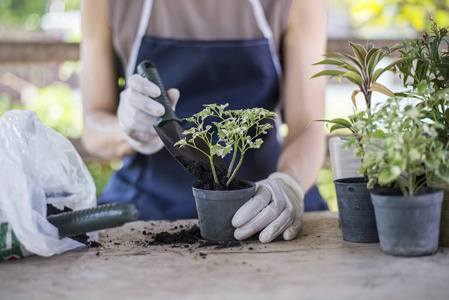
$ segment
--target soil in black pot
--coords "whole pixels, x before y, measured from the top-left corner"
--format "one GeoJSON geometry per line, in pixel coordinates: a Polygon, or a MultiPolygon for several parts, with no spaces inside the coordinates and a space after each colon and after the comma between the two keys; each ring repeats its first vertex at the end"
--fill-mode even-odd
{"type": "Polygon", "coordinates": [[[192,174],[199,179],[192,184],[192,186],[198,189],[209,190],[235,190],[244,189],[250,187],[246,183],[236,178],[227,186],[226,185],[228,178],[226,177],[228,170],[227,166],[219,165],[215,165],[215,169],[219,182],[218,184],[214,181],[212,171],[209,162],[205,162],[198,159],[187,161],[181,156],[177,156],[176,159],[192,174]]]}

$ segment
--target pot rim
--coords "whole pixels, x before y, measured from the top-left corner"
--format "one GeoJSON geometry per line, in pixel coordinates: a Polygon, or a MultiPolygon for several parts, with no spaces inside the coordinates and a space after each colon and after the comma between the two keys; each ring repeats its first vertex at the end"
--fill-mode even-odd
{"type": "Polygon", "coordinates": [[[191,185],[192,190],[199,191],[217,192],[224,192],[222,193],[230,192],[243,191],[254,188],[256,185],[256,183],[252,181],[242,180],[241,181],[249,185],[248,187],[240,189],[228,190],[213,190],[196,188],[192,186],[191,185]]]}
{"type": "Polygon", "coordinates": [[[208,199],[209,201],[213,201],[225,199],[233,199],[235,200],[247,197],[247,195],[252,194],[251,198],[255,194],[256,190],[256,183],[249,181],[243,181],[251,185],[248,187],[243,189],[233,190],[211,190],[199,189],[192,186],[192,191],[195,199],[208,199]]]}
{"type": "Polygon", "coordinates": [[[436,205],[443,203],[443,190],[439,188],[431,187],[423,187],[420,189],[421,193],[414,195],[403,196],[399,189],[395,188],[387,188],[383,187],[370,192],[373,205],[380,207],[398,207],[396,208],[404,207],[418,207],[436,205]]]}
{"type": "Polygon", "coordinates": [[[333,184],[344,185],[367,185],[367,183],[369,182],[365,181],[364,177],[360,176],[361,177],[350,177],[340,178],[333,181],[335,183],[333,184]],[[349,182],[351,181],[356,181],[354,182],[349,182]]]}
{"type": "MultiPolygon", "coordinates": [[[[385,187],[381,187],[381,188],[371,191],[372,194],[381,196],[396,197],[409,197],[411,196],[404,196],[399,188],[385,187]]],[[[437,187],[429,186],[425,186],[421,188],[420,188],[418,192],[419,193],[412,196],[410,197],[414,197],[438,193],[444,190],[442,189],[437,187]]]]}

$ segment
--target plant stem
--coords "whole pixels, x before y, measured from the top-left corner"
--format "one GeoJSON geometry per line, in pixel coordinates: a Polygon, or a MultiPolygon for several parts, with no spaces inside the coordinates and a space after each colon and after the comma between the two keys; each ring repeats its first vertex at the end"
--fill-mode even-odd
{"type": "Polygon", "coordinates": [[[414,187],[415,189],[414,184],[414,179],[415,175],[410,175],[410,170],[407,170],[407,171],[409,175],[408,177],[409,181],[409,195],[413,196],[415,194],[414,187]]]}
{"type": "Polygon", "coordinates": [[[219,183],[218,180],[215,169],[213,161],[213,156],[211,156],[213,155],[209,156],[211,168],[214,180],[217,184],[219,183]]]}
{"type": "Polygon", "coordinates": [[[370,91],[368,91],[364,88],[362,91],[364,95],[367,109],[368,112],[371,113],[371,98],[372,92],[370,91]]]}
{"type": "Polygon", "coordinates": [[[237,172],[237,171],[241,165],[243,160],[244,153],[242,151],[238,165],[236,167],[233,172],[231,177],[230,177],[226,183],[226,186],[229,186],[230,182],[231,183],[235,176],[237,172]]]}
{"type": "Polygon", "coordinates": [[[235,141],[234,146],[234,150],[233,157],[228,169],[227,177],[229,178],[231,175],[232,169],[236,159],[238,147],[239,140],[235,141]]]}
{"type": "Polygon", "coordinates": [[[403,184],[401,180],[398,180],[397,182],[403,195],[406,196],[408,193],[406,188],[403,184]]]}

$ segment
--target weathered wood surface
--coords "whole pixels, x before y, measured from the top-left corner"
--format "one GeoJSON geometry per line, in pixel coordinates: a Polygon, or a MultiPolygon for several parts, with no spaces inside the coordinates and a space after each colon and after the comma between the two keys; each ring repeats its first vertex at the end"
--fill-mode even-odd
{"type": "Polygon", "coordinates": [[[449,299],[449,248],[441,248],[432,256],[412,258],[404,258],[385,255],[380,251],[379,244],[357,244],[343,241],[338,223],[338,214],[334,212],[315,213],[306,213],[304,226],[296,240],[286,242],[281,240],[261,245],[257,240],[245,241],[240,247],[217,250],[213,247],[198,248],[198,244],[189,247],[153,246],[138,246],[139,242],[151,239],[148,235],[142,235],[143,230],[154,233],[161,231],[175,232],[175,226],[196,224],[197,220],[186,220],[174,222],[135,222],[116,229],[110,229],[100,234],[101,248],[79,249],[49,258],[33,256],[18,261],[0,262],[0,299],[225,299],[408,299],[449,299]]]}

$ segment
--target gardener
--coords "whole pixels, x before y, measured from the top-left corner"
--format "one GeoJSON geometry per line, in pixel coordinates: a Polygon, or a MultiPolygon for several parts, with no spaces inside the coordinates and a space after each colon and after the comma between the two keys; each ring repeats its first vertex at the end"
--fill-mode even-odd
{"type": "MultiPolygon", "coordinates": [[[[238,211],[233,220],[236,239],[244,239],[262,230],[259,239],[267,243],[280,234],[287,240],[295,238],[302,224],[304,191],[310,190],[324,161],[325,141],[322,124],[311,121],[323,118],[325,84],[324,79],[308,80],[321,69],[311,66],[311,62],[318,61],[325,52],[326,36],[326,8],[324,0],[226,0],[201,0],[81,1],[83,35],[81,57],[83,64],[81,83],[84,105],[84,132],[83,141],[86,149],[104,158],[123,158],[124,166],[111,178],[98,203],[121,202],[138,204],[141,219],[176,219],[196,217],[196,210],[190,186],[194,179],[189,173],[185,172],[164,147],[153,128],[156,118],[163,115],[164,108],[152,99],[159,96],[160,90],[156,85],[136,74],[136,67],[142,60],[150,60],[156,65],[178,116],[183,119],[201,110],[206,103],[229,103],[232,109],[263,107],[270,110],[280,108],[283,120],[289,127],[288,135],[281,146],[275,130],[270,130],[261,149],[247,154],[238,178],[260,182],[254,197],[238,211]],[[126,73],[126,89],[120,93],[117,83],[122,66],[126,73]]],[[[325,205],[314,187],[305,200],[305,209],[325,209],[325,205]]]]}

